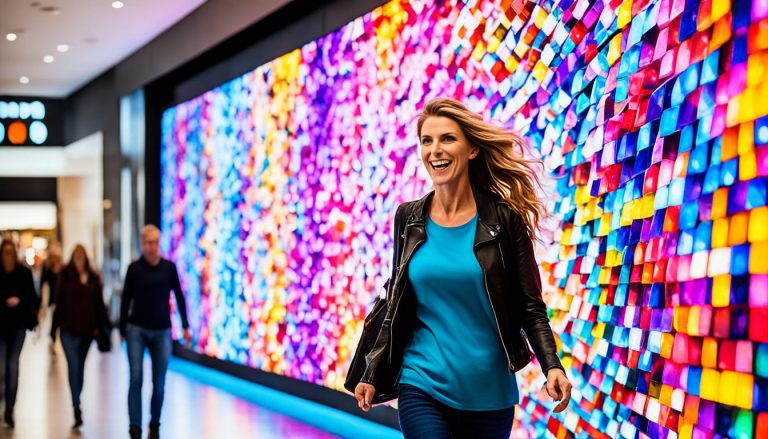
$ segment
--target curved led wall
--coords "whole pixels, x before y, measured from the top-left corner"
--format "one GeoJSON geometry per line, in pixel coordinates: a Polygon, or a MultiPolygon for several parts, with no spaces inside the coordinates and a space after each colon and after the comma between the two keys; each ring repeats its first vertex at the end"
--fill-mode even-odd
{"type": "Polygon", "coordinates": [[[416,151],[415,120],[419,107],[432,96],[452,96],[526,136],[544,160],[555,184],[554,221],[540,257],[548,304],[574,391],[573,406],[564,414],[552,415],[540,389],[544,379],[534,369],[520,379],[524,391],[515,434],[594,438],[623,437],[768,438],[768,208],[766,204],[768,154],[768,1],[757,1],[542,1],[507,0],[469,2],[393,1],[346,26],[164,113],[162,123],[162,247],[179,265],[188,299],[197,352],[339,390],[364,316],[390,267],[392,221],[396,204],[422,195],[428,188],[416,151]]]}

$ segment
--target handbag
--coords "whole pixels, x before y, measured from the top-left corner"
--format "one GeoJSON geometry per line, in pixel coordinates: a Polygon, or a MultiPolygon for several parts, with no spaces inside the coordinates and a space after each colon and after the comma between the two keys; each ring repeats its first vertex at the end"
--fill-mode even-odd
{"type": "Polygon", "coordinates": [[[98,350],[103,353],[110,352],[112,345],[111,341],[112,327],[106,308],[100,295],[96,305],[97,313],[97,323],[98,327],[96,337],[96,341],[98,350]]]}
{"type": "MultiPolygon", "coordinates": [[[[366,357],[373,348],[379,335],[385,319],[388,301],[387,298],[377,297],[371,310],[368,314],[365,319],[362,333],[348,370],[347,376],[343,387],[350,392],[354,393],[356,387],[359,383],[367,368],[366,357]]],[[[383,382],[376,385],[376,393],[373,399],[372,403],[377,404],[396,398],[397,392],[394,386],[390,386],[383,382]]],[[[383,288],[388,289],[389,280],[383,288]]]]}

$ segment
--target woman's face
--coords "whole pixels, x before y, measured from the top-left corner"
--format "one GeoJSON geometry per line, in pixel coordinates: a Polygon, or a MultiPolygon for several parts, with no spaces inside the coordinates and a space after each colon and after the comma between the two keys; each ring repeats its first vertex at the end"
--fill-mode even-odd
{"type": "Polygon", "coordinates": [[[453,120],[447,117],[437,116],[427,117],[422,126],[420,139],[421,149],[421,158],[435,186],[451,184],[469,176],[469,160],[477,155],[480,149],[469,145],[459,125],[453,120]]]}
{"type": "Polygon", "coordinates": [[[82,250],[78,250],[74,252],[73,257],[73,262],[75,267],[78,271],[79,272],[84,272],[85,270],[85,255],[83,251],[82,250]]]}
{"type": "Polygon", "coordinates": [[[16,252],[14,247],[10,245],[4,245],[1,250],[0,257],[2,261],[2,268],[6,271],[11,271],[15,267],[16,261],[16,252]]]}

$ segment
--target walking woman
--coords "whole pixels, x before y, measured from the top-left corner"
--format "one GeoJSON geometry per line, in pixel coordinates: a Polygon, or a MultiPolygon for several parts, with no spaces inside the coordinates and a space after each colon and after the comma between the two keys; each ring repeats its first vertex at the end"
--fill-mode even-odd
{"type": "Polygon", "coordinates": [[[569,403],[571,385],[560,362],[541,292],[541,282],[531,239],[545,210],[535,191],[539,181],[531,160],[523,158],[524,140],[508,131],[485,123],[482,118],[454,99],[436,99],[427,103],[417,121],[421,158],[435,189],[423,198],[399,205],[395,217],[395,249],[387,314],[378,337],[366,359],[367,367],[354,393],[362,410],[368,411],[375,396],[394,387],[399,395],[399,420],[405,438],[482,438],[509,438],[519,394],[514,373],[532,359],[525,338],[529,340],[547,378],[546,392],[559,403],[554,411],[561,412],[569,403]]]}
{"type": "Polygon", "coordinates": [[[16,400],[19,377],[19,360],[27,329],[33,329],[37,324],[38,302],[31,270],[18,262],[16,246],[10,239],[3,239],[0,245],[0,254],[1,264],[0,271],[0,387],[4,387],[4,391],[0,391],[0,398],[4,398],[5,402],[4,422],[11,428],[15,427],[13,413],[16,400]]]}
{"type": "Polygon", "coordinates": [[[84,382],[84,369],[86,357],[93,340],[106,327],[107,313],[103,300],[103,289],[100,277],[91,267],[85,248],[81,245],[76,245],[68,264],[62,273],[58,290],[57,306],[54,312],[51,336],[55,340],[56,329],[60,329],[60,336],[68,367],[68,375],[75,420],[73,428],[83,425],[80,397],[84,382]]]}

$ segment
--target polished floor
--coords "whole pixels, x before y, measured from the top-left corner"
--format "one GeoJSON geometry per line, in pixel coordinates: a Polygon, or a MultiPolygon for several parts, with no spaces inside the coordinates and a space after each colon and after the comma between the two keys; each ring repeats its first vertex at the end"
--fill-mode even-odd
{"type": "MultiPolygon", "coordinates": [[[[161,431],[162,438],[276,438],[321,438],[355,437],[359,433],[367,437],[399,437],[398,432],[334,410],[265,388],[246,391],[247,386],[255,386],[184,361],[173,359],[168,375],[161,431]],[[295,417],[284,413],[299,413],[295,417]]],[[[107,354],[100,354],[94,344],[87,358],[85,384],[82,397],[84,425],[78,429],[71,428],[73,422],[67,378],[67,366],[59,344],[50,352],[48,338],[38,333],[28,333],[21,359],[19,393],[15,412],[16,428],[12,430],[0,423],[0,438],[40,439],[91,438],[97,439],[127,437],[128,424],[127,407],[128,368],[126,355],[123,346],[107,354]]],[[[148,419],[148,405],[151,392],[148,358],[145,367],[144,401],[145,423],[148,419]]]]}

